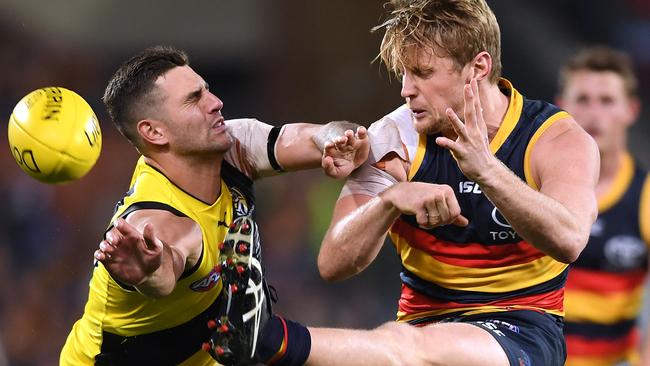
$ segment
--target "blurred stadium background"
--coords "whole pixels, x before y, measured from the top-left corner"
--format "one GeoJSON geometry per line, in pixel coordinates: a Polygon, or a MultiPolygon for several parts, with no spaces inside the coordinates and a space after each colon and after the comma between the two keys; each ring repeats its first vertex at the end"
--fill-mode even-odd
{"type": "MultiPolygon", "coordinates": [[[[7,122],[14,104],[32,89],[54,85],[67,87],[83,95],[97,112],[104,133],[104,149],[96,167],[82,180],[61,186],[46,186],[27,177],[13,161],[6,140],[6,127],[0,130],[5,149],[0,155],[0,265],[0,365],[51,365],[58,362],[58,353],[74,321],[82,314],[92,267],[92,256],[115,205],[125,192],[137,155],[110,123],[100,99],[108,79],[121,62],[143,48],[157,44],[171,44],[188,51],[194,68],[209,82],[213,91],[225,102],[225,118],[254,117],[272,124],[305,121],[320,123],[342,118],[368,125],[400,104],[399,80],[391,79],[381,65],[373,62],[381,37],[368,31],[381,20],[383,0],[272,1],[237,0],[146,1],[74,0],[57,1],[31,0],[0,0],[0,120],[7,122]]],[[[341,183],[323,178],[319,170],[261,181],[258,187],[258,205],[269,281],[278,288],[277,311],[311,325],[371,327],[394,318],[399,290],[398,260],[388,244],[378,259],[361,277],[332,285],[319,279],[315,257],[341,183]]],[[[650,94],[650,3],[646,0],[607,1],[603,0],[544,1],[489,0],[502,27],[504,75],[529,98],[553,100],[557,69],[567,56],[585,44],[607,44],[632,53],[636,63],[646,110],[631,132],[631,148],[645,167],[650,168],[650,127],[647,107],[650,94]]]]}

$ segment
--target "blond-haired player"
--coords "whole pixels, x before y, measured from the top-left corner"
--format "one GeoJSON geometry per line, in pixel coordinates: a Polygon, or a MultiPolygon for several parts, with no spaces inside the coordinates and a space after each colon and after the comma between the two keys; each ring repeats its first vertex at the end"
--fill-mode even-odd
{"type": "Polygon", "coordinates": [[[362,271],[373,261],[389,233],[402,263],[402,292],[398,302],[398,320],[369,331],[309,328],[276,316],[270,319],[262,334],[260,359],[279,365],[301,364],[330,365],[563,365],[566,353],[562,332],[563,312],[563,289],[569,263],[576,259],[584,247],[597,212],[594,188],[598,177],[599,158],[596,144],[571,116],[550,103],[527,99],[508,81],[501,78],[500,33],[496,18],[484,0],[393,0],[386,22],[378,29],[385,31],[380,53],[384,63],[402,79],[401,94],[406,103],[369,127],[372,151],[369,160],[348,181],[336,205],[333,218],[319,255],[319,268],[325,279],[340,280],[362,271]]]}

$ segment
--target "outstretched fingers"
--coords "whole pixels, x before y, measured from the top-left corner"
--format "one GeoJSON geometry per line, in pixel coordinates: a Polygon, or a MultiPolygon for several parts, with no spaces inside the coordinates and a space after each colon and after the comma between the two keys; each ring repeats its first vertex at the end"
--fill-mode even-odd
{"type": "Polygon", "coordinates": [[[94,256],[98,260],[103,262],[113,260],[113,255],[117,247],[120,243],[122,236],[120,232],[117,228],[117,221],[113,228],[105,234],[105,238],[99,244],[99,249],[95,251],[94,256]]]}
{"type": "Polygon", "coordinates": [[[327,175],[331,177],[336,177],[337,175],[337,168],[335,164],[334,158],[327,152],[328,149],[333,147],[334,143],[332,142],[327,142],[325,145],[325,150],[326,155],[322,158],[321,163],[321,165],[323,169],[326,174],[327,175]]]}
{"type": "Polygon", "coordinates": [[[453,152],[459,152],[461,148],[459,141],[462,138],[466,139],[467,137],[466,127],[452,108],[448,108],[445,111],[448,119],[451,123],[452,127],[457,135],[458,135],[458,139],[455,141],[446,137],[441,136],[436,138],[436,144],[453,152]]]}
{"type": "MultiPolygon", "coordinates": [[[[141,233],[133,226],[126,222],[126,220],[122,218],[118,218],[114,223],[114,227],[120,236],[120,241],[125,240],[129,240],[138,239],[141,237],[141,233]]],[[[109,231],[110,232],[113,230],[109,231]]]]}
{"type": "Polygon", "coordinates": [[[487,131],[487,127],[484,118],[483,114],[483,110],[479,93],[478,82],[476,79],[472,79],[470,86],[472,93],[472,100],[475,119],[473,120],[475,128],[479,131],[482,136],[486,136],[487,131]]]}
{"type": "Polygon", "coordinates": [[[143,232],[144,241],[146,245],[147,249],[154,250],[158,247],[157,243],[158,239],[155,235],[153,224],[148,223],[144,225],[143,232]]]}
{"type": "Polygon", "coordinates": [[[362,126],[358,127],[356,132],[350,129],[346,130],[341,136],[338,136],[325,143],[325,154],[334,156],[338,153],[339,154],[347,152],[352,152],[358,150],[365,141],[367,138],[367,130],[362,126]]]}
{"type": "Polygon", "coordinates": [[[367,138],[367,129],[363,126],[359,126],[357,129],[356,134],[357,138],[361,140],[367,138]]]}
{"type": "MultiPolygon", "coordinates": [[[[476,117],[477,115],[476,105],[477,99],[473,89],[473,85],[476,79],[472,79],[469,84],[464,84],[464,116],[465,124],[467,128],[475,129],[477,125],[476,117]]],[[[480,109],[480,102],[479,107],[480,109]]]]}

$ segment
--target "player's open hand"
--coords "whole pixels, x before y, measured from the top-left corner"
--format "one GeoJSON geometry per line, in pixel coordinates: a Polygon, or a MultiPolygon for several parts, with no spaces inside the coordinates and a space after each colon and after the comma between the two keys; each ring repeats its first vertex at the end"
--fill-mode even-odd
{"type": "Polygon", "coordinates": [[[146,223],[142,233],[120,217],[115,223],[114,227],[106,233],[105,239],[100,242],[99,249],[95,251],[94,256],[97,260],[101,261],[110,273],[125,284],[136,286],[143,282],[154,272],[159,268],[162,262],[163,244],[155,235],[153,225],[146,223]]]}
{"type": "Polygon", "coordinates": [[[479,182],[479,178],[481,174],[486,172],[490,166],[498,161],[491,152],[489,142],[487,131],[487,127],[483,117],[483,112],[479,95],[478,84],[476,79],[472,79],[464,88],[464,123],[452,109],[449,107],[446,111],[447,116],[452,125],[454,130],[458,137],[455,141],[444,137],[439,137],[435,140],[437,144],[451,151],[458,163],[460,169],[466,176],[474,181],[479,182]]]}
{"type": "Polygon", "coordinates": [[[328,176],[339,179],[347,177],[351,172],[365,162],[368,157],[370,147],[368,135],[365,127],[362,126],[357,128],[356,134],[353,130],[346,130],[343,135],[326,142],[324,148],[322,162],[322,168],[328,176]]]}
{"type": "Polygon", "coordinates": [[[419,226],[428,229],[440,226],[451,224],[463,227],[469,224],[468,219],[462,215],[460,207],[453,190],[450,186],[418,182],[401,182],[392,186],[379,195],[390,203],[403,214],[414,215],[419,226]]]}

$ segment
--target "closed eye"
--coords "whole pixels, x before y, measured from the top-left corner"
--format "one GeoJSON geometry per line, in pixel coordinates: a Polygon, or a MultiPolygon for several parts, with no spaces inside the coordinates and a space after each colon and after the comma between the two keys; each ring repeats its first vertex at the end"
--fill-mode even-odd
{"type": "Polygon", "coordinates": [[[199,100],[201,97],[203,90],[203,88],[200,88],[200,89],[193,91],[188,94],[185,99],[185,104],[193,103],[199,100]]]}
{"type": "Polygon", "coordinates": [[[414,75],[419,78],[425,79],[429,78],[433,75],[434,71],[434,70],[429,68],[425,69],[417,68],[413,68],[412,71],[413,75],[414,75]]]}
{"type": "Polygon", "coordinates": [[[201,98],[202,95],[204,91],[209,91],[209,85],[207,82],[203,82],[205,83],[200,87],[193,91],[187,94],[187,95],[184,101],[184,104],[189,104],[198,102],[201,98]]]}

